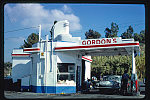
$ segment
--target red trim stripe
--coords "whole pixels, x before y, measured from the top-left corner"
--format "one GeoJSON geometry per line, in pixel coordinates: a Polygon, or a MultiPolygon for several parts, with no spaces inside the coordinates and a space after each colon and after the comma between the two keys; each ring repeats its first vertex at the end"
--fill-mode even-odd
{"type": "Polygon", "coordinates": [[[83,57],[81,58],[92,62],[92,60],[85,57],[83,57]]]}
{"type": "Polygon", "coordinates": [[[98,45],[94,45],[84,46],[80,46],[66,47],[56,47],[55,50],[69,49],[73,49],[86,48],[90,48],[101,47],[105,47],[118,46],[128,46],[135,45],[139,45],[139,43],[124,43],[120,44],[112,44],[98,45]]]}
{"type": "Polygon", "coordinates": [[[34,48],[32,49],[25,49],[22,51],[40,51],[40,48],[34,48]]]}
{"type": "Polygon", "coordinates": [[[12,54],[12,56],[30,56],[30,54],[12,54]]]}

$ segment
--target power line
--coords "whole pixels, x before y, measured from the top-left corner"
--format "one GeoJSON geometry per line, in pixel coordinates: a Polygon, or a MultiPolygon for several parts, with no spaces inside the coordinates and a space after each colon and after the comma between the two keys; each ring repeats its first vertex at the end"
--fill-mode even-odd
{"type": "Polygon", "coordinates": [[[21,38],[26,38],[24,37],[7,37],[3,39],[5,39],[5,40],[9,39],[13,39],[14,38],[14,39],[18,38],[16,39],[21,38]]]}
{"type": "MultiPolygon", "coordinates": [[[[124,27],[132,25],[134,26],[135,25],[140,24],[144,24],[144,22],[139,22],[141,23],[137,22],[139,23],[135,22],[133,23],[126,23],[116,24],[120,27],[118,28],[123,27],[124,27]],[[129,24],[130,24],[131,25],[129,25],[129,24]]],[[[100,27],[98,26],[94,26],[94,28],[105,29],[107,27],[109,26],[104,26],[100,27]]],[[[90,26],[84,26],[84,28],[87,27],[88,28],[90,26]]]]}
{"type": "Polygon", "coordinates": [[[14,30],[3,32],[6,33],[13,32],[23,30],[34,28],[38,28],[36,27],[27,27],[29,28],[25,28],[14,30]]]}
{"type": "MultiPolygon", "coordinates": [[[[12,30],[12,31],[7,31],[7,32],[13,32],[13,31],[25,30],[25,29],[30,29],[30,28],[37,28],[37,27],[22,28],[24,29],[12,30]]],[[[133,24],[133,26],[138,26],[141,25],[141,23],[144,23],[144,22],[141,22],[141,23],[136,23],[136,24],[135,23],[134,24],[133,23],[130,23],[133,24]]],[[[119,29],[125,28],[125,27],[128,27],[129,25],[126,25],[125,24],[123,26],[119,26],[119,29]]],[[[7,37],[7,38],[5,38],[6,40],[11,38],[18,38],[18,37],[7,37]]],[[[104,27],[95,27],[95,28],[99,28],[100,29],[100,28],[104,28],[105,29],[105,26],[104,27]]],[[[81,30],[77,32],[85,33],[83,32],[83,30],[81,30]]],[[[45,37],[45,35],[43,35],[41,37],[45,37]]],[[[72,34],[74,34],[73,32],[72,34]]],[[[123,24],[123,23],[121,25],[123,24]]],[[[5,32],[6,33],[6,32],[5,32]]],[[[77,33],[76,33],[77,34],[77,33]]],[[[80,34],[80,33],[79,33],[80,34]]]]}

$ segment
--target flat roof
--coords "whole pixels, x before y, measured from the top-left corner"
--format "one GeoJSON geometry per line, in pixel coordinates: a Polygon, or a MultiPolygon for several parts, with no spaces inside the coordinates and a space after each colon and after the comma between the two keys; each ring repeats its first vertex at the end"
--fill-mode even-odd
{"type": "Polygon", "coordinates": [[[110,38],[94,39],[90,39],[82,40],[81,43],[74,45],[73,44],[69,45],[67,43],[66,47],[64,42],[63,44],[65,45],[58,45],[54,48],[56,52],[63,51],[78,51],[86,55],[101,56],[106,56],[123,55],[131,55],[132,53],[132,49],[134,49],[134,51],[138,54],[140,52],[139,43],[138,41],[134,41],[134,39],[122,39],[121,37],[118,37],[114,38],[110,38]],[[111,41],[107,42],[105,41],[109,40],[111,41]],[[115,41],[115,42],[112,41],[116,40],[115,41]]]}

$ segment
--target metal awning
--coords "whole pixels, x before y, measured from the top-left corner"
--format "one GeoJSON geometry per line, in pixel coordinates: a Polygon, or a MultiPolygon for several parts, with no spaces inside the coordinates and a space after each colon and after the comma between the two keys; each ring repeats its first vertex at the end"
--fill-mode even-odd
{"type": "MultiPolygon", "coordinates": [[[[58,52],[61,51],[78,51],[85,55],[98,56],[107,56],[122,55],[131,55],[132,53],[133,48],[135,52],[136,53],[138,54],[140,52],[139,43],[138,41],[134,41],[134,39],[121,39],[120,37],[115,39],[117,42],[115,43],[97,44],[96,43],[94,44],[86,45],[82,45],[83,43],[77,45],[75,44],[76,45],[71,44],[70,47],[68,43],[67,46],[63,46],[65,45],[63,42],[63,45],[58,45],[58,46],[53,49],[56,49],[54,50],[58,52]]],[[[82,40],[81,42],[84,41],[89,41],[90,40],[82,40]]],[[[99,40],[98,39],[94,39],[94,40],[95,41],[99,40]]],[[[114,40],[113,39],[115,38],[110,38],[108,38],[114,40]]],[[[93,39],[90,39],[91,42],[92,40],[93,42],[93,39]]],[[[105,39],[109,39],[106,38],[105,38],[105,39]]],[[[101,40],[102,42],[102,39],[101,40]]]]}
{"type": "MultiPolygon", "coordinates": [[[[120,48],[105,48],[93,50],[86,50],[82,51],[82,50],[80,51],[85,53],[85,55],[98,56],[108,56],[121,55],[131,55],[132,53],[132,47],[124,47],[120,48]]],[[[138,48],[134,48],[135,52],[138,53],[139,53],[139,52],[138,48]]]]}

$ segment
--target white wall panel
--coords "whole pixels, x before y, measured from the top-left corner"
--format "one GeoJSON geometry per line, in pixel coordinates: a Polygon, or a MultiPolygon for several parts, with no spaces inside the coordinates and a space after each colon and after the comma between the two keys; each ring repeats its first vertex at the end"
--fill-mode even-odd
{"type": "Polygon", "coordinates": [[[30,84],[29,80],[30,76],[28,76],[21,79],[21,86],[29,86],[30,84]]]}
{"type": "Polygon", "coordinates": [[[12,73],[13,82],[16,82],[18,80],[16,79],[21,79],[23,77],[30,75],[31,60],[31,58],[29,57],[13,57],[12,73]]]}
{"type": "Polygon", "coordinates": [[[67,52],[57,52],[57,63],[75,63],[76,61],[76,54],[74,52],[68,51],[69,52],[65,51],[67,52]]]}
{"type": "Polygon", "coordinates": [[[87,61],[85,61],[85,79],[86,81],[88,77],[89,80],[91,77],[91,63],[87,61]]]}

